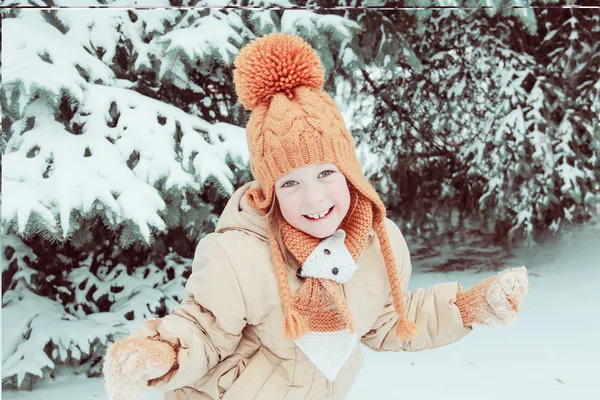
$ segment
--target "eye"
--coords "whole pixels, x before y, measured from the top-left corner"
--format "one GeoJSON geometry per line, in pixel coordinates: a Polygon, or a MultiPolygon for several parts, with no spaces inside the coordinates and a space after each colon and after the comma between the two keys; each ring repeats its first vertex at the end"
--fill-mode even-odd
{"type": "Polygon", "coordinates": [[[325,177],[330,175],[334,173],[336,171],[331,170],[328,170],[321,172],[320,177],[325,177]],[[324,176],[322,175],[325,174],[324,176]]]}
{"type": "Polygon", "coordinates": [[[290,184],[294,184],[297,182],[293,181],[288,181],[284,183],[281,187],[291,187],[294,185],[287,185],[290,184]]]}

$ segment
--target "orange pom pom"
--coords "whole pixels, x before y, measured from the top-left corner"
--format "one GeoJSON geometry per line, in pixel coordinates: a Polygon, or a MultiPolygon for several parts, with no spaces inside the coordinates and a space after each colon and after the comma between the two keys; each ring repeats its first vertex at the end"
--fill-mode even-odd
{"type": "Polygon", "coordinates": [[[324,70],[317,55],[310,45],[303,39],[289,34],[273,33],[257,39],[245,46],[235,60],[234,82],[238,99],[247,110],[251,110],[262,104],[267,103],[277,92],[285,92],[289,98],[294,98],[293,89],[300,86],[306,86],[321,90],[324,82],[324,70]]]}

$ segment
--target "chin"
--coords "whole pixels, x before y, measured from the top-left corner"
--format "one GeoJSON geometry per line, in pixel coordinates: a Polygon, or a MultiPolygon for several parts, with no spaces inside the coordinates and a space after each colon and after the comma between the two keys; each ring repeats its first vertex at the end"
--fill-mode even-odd
{"type": "Polygon", "coordinates": [[[332,235],[333,233],[333,232],[331,233],[322,234],[312,233],[308,233],[312,236],[319,239],[323,239],[328,237],[332,235]]]}
{"type": "Polygon", "coordinates": [[[312,230],[310,232],[306,232],[310,234],[310,235],[320,239],[323,239],[331,236],[337,229],[337,227],[331,227],[333,228],[326,229],[312,230]]]}

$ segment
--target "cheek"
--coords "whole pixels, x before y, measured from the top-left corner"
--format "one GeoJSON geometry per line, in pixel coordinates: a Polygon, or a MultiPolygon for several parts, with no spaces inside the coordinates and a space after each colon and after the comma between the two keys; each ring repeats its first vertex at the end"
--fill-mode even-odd
{"type": "Polygon", "coordinates": [[[345,216],[349,209],[350,203],[351,202],[350,193],[347,186],[345,182],[343,183],[345,184],[336,190],[336,196],[335,201],[339,208],[340,213],[341,213],[345,216]]]}
{"type": "Polygon", "coordinates": [[[292,198],[284,198],[279,201],[280,208],[282,216],[289,222],[293,222],[295,220],[299,218],[298,212],[299,208],[299,203],[292,198]]]}

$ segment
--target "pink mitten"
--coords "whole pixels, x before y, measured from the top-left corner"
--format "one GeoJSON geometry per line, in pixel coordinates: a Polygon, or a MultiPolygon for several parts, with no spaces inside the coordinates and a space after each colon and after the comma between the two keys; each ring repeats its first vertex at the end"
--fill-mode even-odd
{"type": "Polygon", "coordinates": [[[528,288],[527,269],[523,267],[508,269],[478,284],[469,290],[457,294],[456,304],[459,308],[464,326],[471,326],[474,322],[493,327],[503,327],[511,325],[514,321],[528,288]]]}
{"type": "Polygon", "coordinates": [[[161,377],[176,367],[177,353],[175,345],[165,341],[145,339],[126,338],[115,342],[108,350],[104,360],[103,369],[106,390],[110,400],[135,400],[142,399],[149,380],[161,377]]]}

